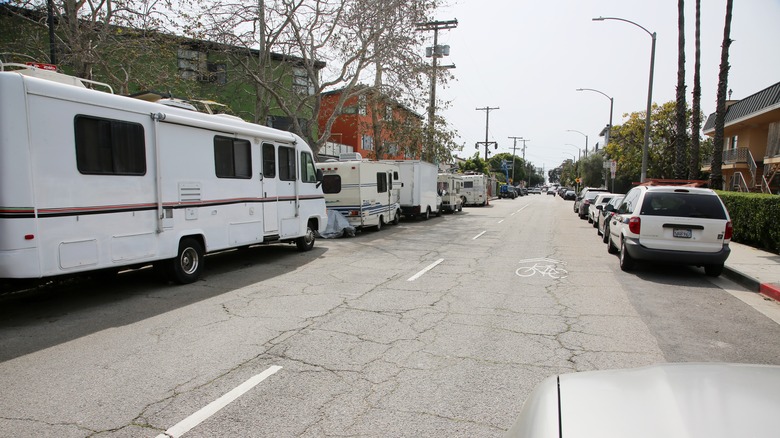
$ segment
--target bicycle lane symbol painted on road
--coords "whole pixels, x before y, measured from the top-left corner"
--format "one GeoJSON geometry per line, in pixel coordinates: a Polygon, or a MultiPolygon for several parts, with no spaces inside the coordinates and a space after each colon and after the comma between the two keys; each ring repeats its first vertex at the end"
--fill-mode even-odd
{"type": "Polygon", "coordinates": [[[527,259],[519,261],[522,266],[515,271],[518,276],[523,277],[530,277],[538,274],[542,276],[547,276],[553,279],[562,279],[568,277],[568,271],[557,265],[565,265],[565,262],[546,258],[535,258],[533,259],[527,259]]]}

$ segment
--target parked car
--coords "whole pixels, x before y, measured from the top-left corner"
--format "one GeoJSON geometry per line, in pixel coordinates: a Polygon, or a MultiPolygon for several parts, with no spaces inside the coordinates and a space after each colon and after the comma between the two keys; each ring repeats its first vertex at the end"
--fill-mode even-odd
{"type": "Polygon", "coordinates": [[[529,192],[531,194],[541,194],[541,189],[538,187],[533,187],[535,188],[531,188],[529,192]]]}
{"type": "Polygon", "coordinates": [[[581,218],[585,218],[581,215],[580,208],[581,202],[585,195],[589,192],[596,192],[594,191],[603,192],[607,192],[609,191],[605,188],[584,187],[580,192],[575,199],[574,208],[574,212],[578,214],[581,218]]]}
{"type": "Polygon", "coordinates": [[[612,217],[624,198],[624,195],[615,195],[607,204],[602,206],[601,208],[597,207],[599,213],[597,221],[597,231],[598,235],[603,237],[603,242],[607,243],[609,235],[609,222],[612,217]]]}
{"type": "Polygon", "coordinates": [[[509,438],[557,437],[565,438],[580,437],[620,438],[629,437],[698,437],[719,438],[739,436],[772,437],[777,435],[776,413],[780,407],[780,367],[775,365],[762,365],[715,363],[667,363],[638,368],[591,371],[554,375],[542,381],[527,398],[515,423],[505,436],[509,438]]]}
{"type": "Polygon", "coordinates": [[[546,191],[547,196],[548,195],[552,195],[555,196],[555,190],[551,188],[546,191]]]}
{"type": "Polygon", "coordinates": [[[615,195],[611,193],[599,193],[594,199],[591,203],[588,208],[588,222],[592,224],[595,229],[597,226],[598,215],[600,211],[597,207],[606,205],[615,195]]]}
{"type": "Polygon", "coordinates": [[[564,193],[563,198],[565,200],[570,200],[574,201],[576,198],[576,194],[574,190],[568,190],[564,193]]]}
{"type": "Polygon", "coordinates": [[[577,213],[578,213],[580,219],[588,219],[589,208],[590,206],[598,195],[604,193],[610,193],[605,190],[590,190],[586,192],[579,199],[579,205],[577,213]]]}
{"type": "Polygon", "coordinates": [[[508,198],[515,199],[518,195],[518,194],[515,187],[507,184],[504,184],[500,186],[499,191],[499,197],[502,198],[508,198]]]}
{"type": "Polygon", "coordinates": [[[718,195],[712,189],[672,186],[638,186],[628,192],[610,222],[608,249],[610,253],[619,253],[620,266],[623,271],[630,271],[637,261],[661,261],[703,266],[707,275],[716,277],[722,273],[725,261],[730,253],[729,243],[733,233],[733,229],[727,209],[718,195]]]}

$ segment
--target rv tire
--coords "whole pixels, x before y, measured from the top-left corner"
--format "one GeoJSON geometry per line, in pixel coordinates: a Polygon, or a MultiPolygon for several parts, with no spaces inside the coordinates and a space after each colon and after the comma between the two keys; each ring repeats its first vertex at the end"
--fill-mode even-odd
{"type": "Polygon", "coordinates": [[[398,225],[400,222],[401,212],[402,211],[398,210],[395,213],[395,214],[394,218],[392,222],[394,225],[398,225]]]}
{"type": "Polygon", "coordinates": [[[380,231],[385,224],[383,216],[380,216],[377,224],[374,228],[375,231],[380,231]]]}
{"type": "Polygon", "coordinates": [[[195,282],[200,276],[204,263],[204,250],[202,246],[196,239],[190,238],[183,238],[180,242],[177,257],[168,261],[168,274],[170,279],[179,284],[187,284],[195,282]]]}
{"type": "Polygon", "coordinates": [[[303,252],[311,250],[314,246],[315,241],[315,237],[313,229],[312,230],[311,225],[307,224],[305,235],[300,237],[295,240],[296,245],[298,250],[303,252]]]}
{"type": "Polygon", "coordinates": [[[431,212],[430,207],[426,207],[426,211],[423,216],[423,220],[429,220],[430,218],[431,212]]]}

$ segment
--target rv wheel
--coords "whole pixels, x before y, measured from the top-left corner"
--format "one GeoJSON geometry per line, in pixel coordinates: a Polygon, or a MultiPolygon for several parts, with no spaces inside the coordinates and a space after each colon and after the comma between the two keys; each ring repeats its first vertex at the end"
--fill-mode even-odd
{"type": "Polygon", "coordinates": [[[374,227],[375,231],[380,231],[385,223],[384,220],[383,216],[380,216],[377,225],[374,227]]]}
{"type": "Polygon", "coordinates": [[[190,238],[185,238],[180,241],[178,253],[177,257],[169,261],[169,276],[175,282],[181,284],[188,284],[194,282],[199,278],[203,268],[204,262],[204,250],[202,246],[196,239],[190,238]]]}
{"type": "Polygon", "coordinates": [[[427,207],[423,217],[424,220],[428,220],[430,218],[431,212],[430,207],[427,207]]]}
{"type": "Polygon", "coordinates": [[[394,218],[392,222],[394,225],[398,225],[400,222],[401,211],[399,210],[398,209],[395,213],[395,214],[394,218]]]}
{"type": "Polygon", "coordinates": [[[298,251],[307,251],[311,250],[314,246],[315,238],[314,232],[309,224],[307,226],[305,235],[296,239],[295,241],[298,251]]]}

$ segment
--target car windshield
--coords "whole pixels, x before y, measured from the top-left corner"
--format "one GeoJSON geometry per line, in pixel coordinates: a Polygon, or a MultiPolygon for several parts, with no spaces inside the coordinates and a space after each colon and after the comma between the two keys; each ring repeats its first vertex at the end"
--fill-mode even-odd
{"type": "Polygon", "coordinates": [[[726,219],[726,213],[717,196],[689,193],[667,192],[653,192],[647,194],[642,205],[641,210],[641,215],[684,217],[718,219],[726,219]]]}

